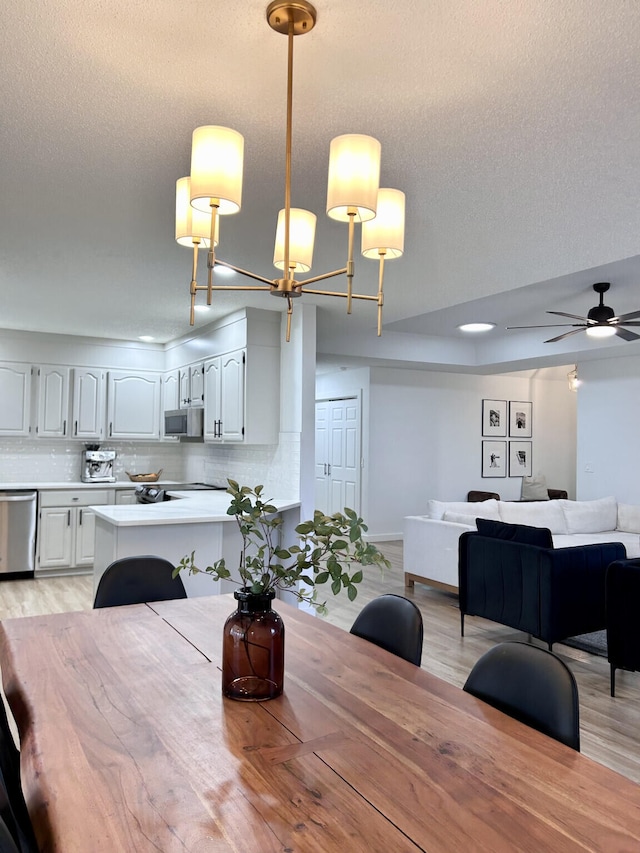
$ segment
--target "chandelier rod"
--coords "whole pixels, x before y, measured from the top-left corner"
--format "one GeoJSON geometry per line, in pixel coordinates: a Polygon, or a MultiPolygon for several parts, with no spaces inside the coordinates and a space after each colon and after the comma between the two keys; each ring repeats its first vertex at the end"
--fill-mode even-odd
{"type": "Polygon", "coordinates": [[[287,107],[286,130],[285,177],[285,223],[284,246],[284,275],[293,277],[293,272],[290,271],[290,222],[291,200],[291,178],[293,103],[293,60],[294,38],[294,21],[293,14],[290,10],[288,26],[288,55],[287,78],[287,107]]]}

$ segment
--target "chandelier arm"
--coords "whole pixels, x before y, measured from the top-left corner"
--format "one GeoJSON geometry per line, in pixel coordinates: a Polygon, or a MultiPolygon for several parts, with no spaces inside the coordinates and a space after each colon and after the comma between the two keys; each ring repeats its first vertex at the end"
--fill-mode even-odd
{"type": "Polygon", "coordinates": [[[287,295],[287,312],[286,335],[286,342],[290,342],[291,324],[292,315],[293,311],[293,306],[291,297],[287,295]]]}
{"type": "MultiPolygon", "coordinates": [[[[303,292],[314,295],[324,295],[344,298],[348,298],[348,294],[343,292],[310,289],[303,292]]],[[[379,302],[379,295],[369,295],[352,293],[350,298],[370,301],[379,302]]]]}
{"type": "Polygon", "coordinates": [[[384,302],[383,290],[384,278],[384,268],[386,251],[379,251],[379,276],[378,295],[377,299],[378,303],[378,324],[377,333],[380,337],[382,333],[382,310],[384,302]]]}
{"type": "MultiPolygon", "coordinates": [[[[212,285],[212,290],[217,291],[268,291],[272,290],[273,286],[272,284],[268,285],[212,285]]],[[[195,290],[209,290],[208,285],[197,285],[195,290]]]]}
{"type": "MultiPolygon", "coordinates": [[[[223,266],[245,276],[265,283],[271,286],[273,284],[273,280],[260,276],[249,271],[245,270],[230,263],[216,258],[214,263],[223,266]]],[[[213,289],[235,289],[230,285],[225,285],[218,288],[214,287],[213,289]]],[[[236,289],[242,289],[244,288],[234,288],[236,289]]]]}
{"type": "Polygon", "coordinates": [[[348,214],[349,218],[348,231],[348,249],[347,272],[347,314],[352,314],[352,291],[354,271],[353,249],[354,239],[355,217],[355,210],[349,209],[348,214]]]}
{"type": "Polygon", "coordinates": [[[340,275],[346,274],[347,270],[346,267],[337,270],[309,278],[303,281],[297,283],[300,289],[306,288],[306,285],[340,275]]]}

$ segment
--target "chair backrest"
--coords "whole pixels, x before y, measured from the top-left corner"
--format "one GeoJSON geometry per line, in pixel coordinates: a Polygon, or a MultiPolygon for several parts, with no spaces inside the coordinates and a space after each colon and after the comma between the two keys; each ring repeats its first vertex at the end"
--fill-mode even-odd
{"type": "Polygon", "coordinates": [[[506,642],[497,645],[484,654],[473,667],[463,689],[510,716],[579,751],[580,747],[578,690],[573,674],[560,658],[545,649],[527,643],[515,642],[506,642]]]}
{"type": "Polygon", "coordinates": [[[0,698],[0,822],[0,852],[12,849],[9,842],[5,841],[4,834],[7,832],[21,853],[36,853],[38,848],[22,789],[20,771],[20,754],[14,740],[4,702],[0,698]]]}
{"type": "Polygon", "coordinates": [[[410,600],[394,594],[384,594],[365,605],[353,624],[350,633],[361,637],[418,666],[421,664],[423,637],[423,624],[422,615],[418,607],[410,600]]]}
{"type": "Polygon", "coordinates": [[[161,557],[150,555],[122,558],[109,565],[100,579],[93,606],[95,608],[187,598],[184,586],[180,577],[173,578],[174,565],[169,561],[161,557]]]}
{"type": "Polygon", "coordinates": [[[607,647],[611,673],[611,695],[615,696],[615,669],[622,669],[633,671],[640,669],[640,631],[638,627],[638,603],[640,595],[640,557],[624,560],[616,560],[610,563],[607,569],[605,585],[607,647]]]}

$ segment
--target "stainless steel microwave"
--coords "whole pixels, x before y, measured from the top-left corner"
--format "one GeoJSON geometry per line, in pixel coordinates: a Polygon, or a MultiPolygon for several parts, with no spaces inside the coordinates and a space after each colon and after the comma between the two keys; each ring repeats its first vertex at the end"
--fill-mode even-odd
{"type": "Polygon", "coordinates": [[[203,438],[203,408],[190,407],[184,409],[165,411],[164,416],[164,436],[175,436],[189,438],[203,438]]]}

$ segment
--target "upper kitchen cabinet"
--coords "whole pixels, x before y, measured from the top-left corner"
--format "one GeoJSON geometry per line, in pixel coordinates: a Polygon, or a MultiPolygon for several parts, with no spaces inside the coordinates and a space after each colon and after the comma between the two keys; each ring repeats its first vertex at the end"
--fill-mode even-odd
{"type": "Polygon", "coordinates": [[[183,367],[179,371],[179,408],[185,408],[195,406],[203,406],[205,393],[204,368],[203,363],[199,363],[183,367]]]}
{"type": "Polygon", "coordinates": [[[279,347],[248,346],[207,360],[204,367],[205,388],[204,441],[252,444],[277,444],[279,427],[279,347]]]}
{"type": "Polygon", "coordinates": [[[2,402],[0,409],[0,436],[28,436],[30,432],[30,414],[32,365],[30,364],[0,362],[0,398],[2,402]]]}
{"type": "Polygon", "coordinates": [[[67,438],[69,433],[70,368],[51,365],[47,365],[37,368],[38,384],[38,399],[36,436],[40,438],[67,438]]]}
{"type": "Polygon", "coordinates": [[[158,440],[160,436],[160,410],[161,376],[155,373],[135,373],[126,371],[110,371],[108,375],[107,406],[107,438],[118,439],[158,440]]]}
{"type": "Polygon", "coordinates": [[[75,368],[73,374],[72,417],[72,437],[82,439],[102,440],[104,436],[105,404],[105,372],[99,369],[89,368],[75,368]]]}

